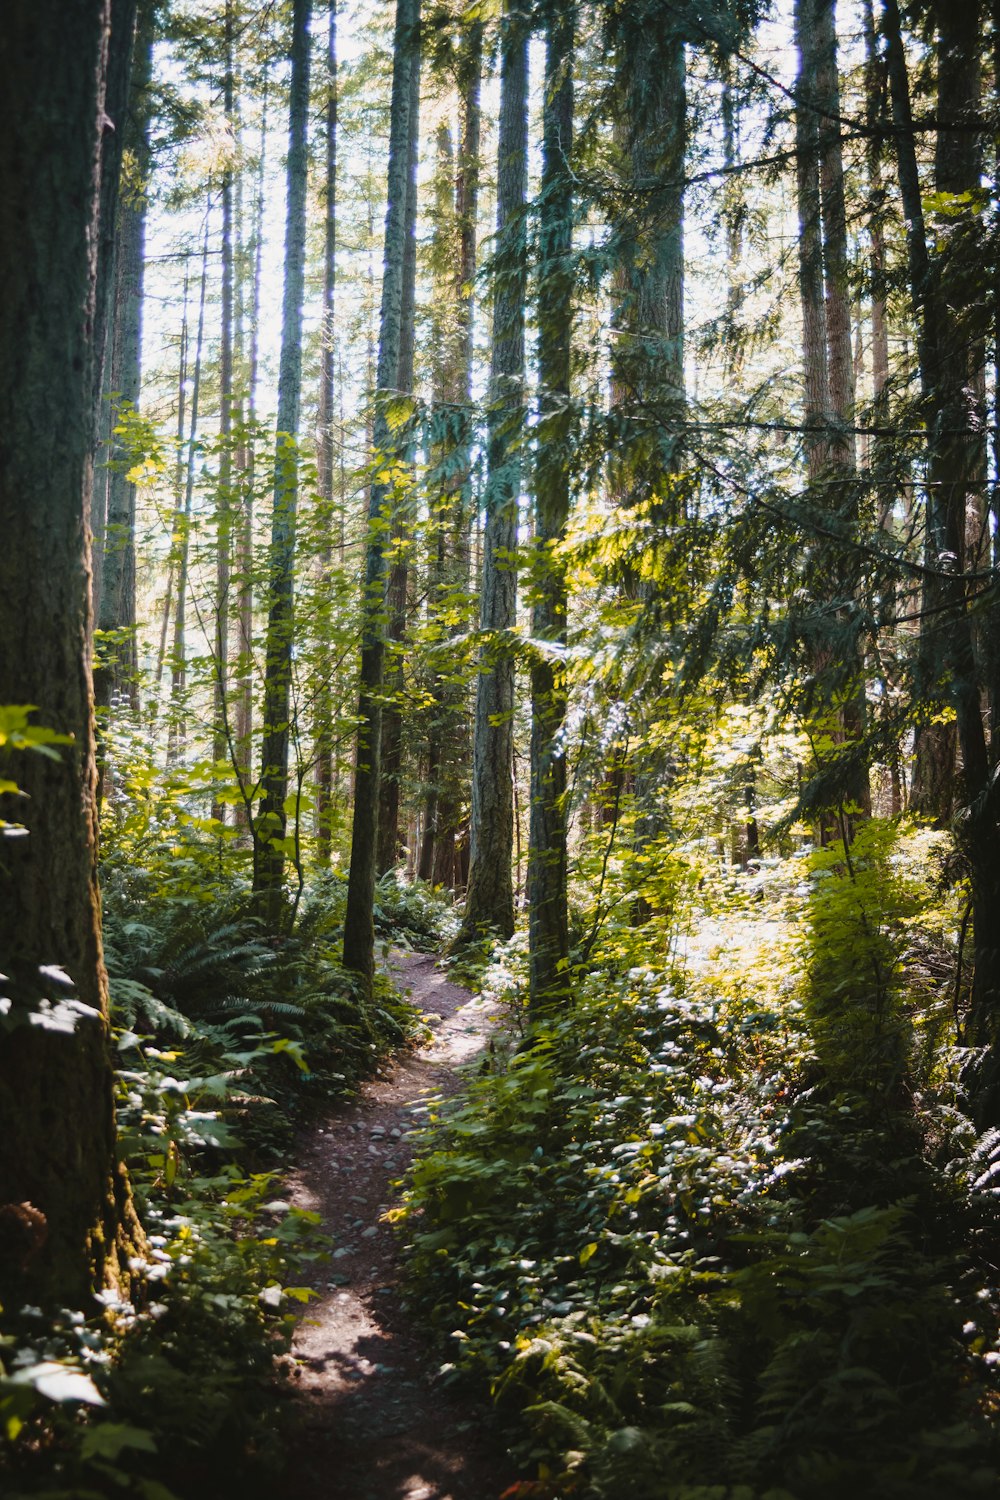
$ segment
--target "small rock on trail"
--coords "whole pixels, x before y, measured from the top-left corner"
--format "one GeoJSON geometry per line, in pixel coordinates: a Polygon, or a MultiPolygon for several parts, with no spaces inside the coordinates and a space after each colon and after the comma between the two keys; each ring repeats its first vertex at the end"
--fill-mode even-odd
{"type": "Polygon", "coordinates": [[[321,1214],[324,1230],[336,1241],[331,1262],[317,1269],[314,1285],[321,1295],[307,1309],[295,1338],[296,1386],[303,1417],[286,1478],[290,1493],[321,1500],[493,1500],[513,1478],[489,1409],[435,1383],[437,1362],[424,1337],[412,1330],[399,1298],[400,1272],[394,1233],[381,1219],[394,1198],[394,1184],[414,1154],[407,1136],[427,1095],[456,1092],[462,1080],[456,1070],[482,1053],[491,1024],[487,1005],[444,976],[430,955],[396,953],[392,961],[393,976],[427,1018],[434,1036],[419,1052],[401,1058],[387,1075],[368,1083],[357,1102],[342,1109],[306,1137],[301,1165],[290,1180],[295,1204],[321,1214]]]}

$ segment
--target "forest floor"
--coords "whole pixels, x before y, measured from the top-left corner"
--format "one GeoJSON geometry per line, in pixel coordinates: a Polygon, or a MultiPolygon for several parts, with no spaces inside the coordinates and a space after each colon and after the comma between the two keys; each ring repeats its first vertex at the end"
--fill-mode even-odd
{"type": "Polygon", "coordinates": [[[431,1027],[431,1040],[418,1050],[400,1057],[364,1088],[359,1098],[328,1117],[304,1138],[291,1184],[293,1202],[321,1215],[323,1230],[334,1240],[333,1259],[318,1271],[314,1285],[321,1295],[309,1305],[295,1337],[293,1378],[300,1420],[286,1478],[289,1492],[316,1500],[493,1500],[514,1477],[488,1408],[441,1384],[436,1377],[440,1361],[412,1325],[401,1300],[398,1237],[384,1218],[398,1192],[397,1183],[414,1155],[409,1132],[424,1120],[428,1097],[452,1094],[461,1086],[463,1067],[474,1066],[487,1044],[492,1017],[486,1004],[446,978],[430,955],[395,953],[392,974],[431,1027]]]}

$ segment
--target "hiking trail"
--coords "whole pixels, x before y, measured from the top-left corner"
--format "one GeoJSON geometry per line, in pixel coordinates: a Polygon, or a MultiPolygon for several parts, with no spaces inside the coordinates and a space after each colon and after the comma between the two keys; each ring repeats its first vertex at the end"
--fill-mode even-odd
{"type": "Polygon", "coordinates": [[[493,1500],[514,1477],[486,1406],[442,1385],[436,1376],[441,1359],[413,1327],[401,1302],[398,1238],[382,1218],[398,1194],[394,1186],[414,1156],[408,1133],[424,1120],[427,1098],[457,1092],[463,1066],[474,1062],[486,1046],[491,1025],[489,1006],[440,972],[432,955],[394,952],[391,975],[431,1026],[432,1039],[418,1050],[389,1062],[351,1104],[342,1107],[308,1132],[290,1186],[294,1204],[321,1214],[323,1230],[335,1240],[331,1261],[317,1269],[312,1283],[321,1295],[307,1308],[295,1337],[293,1382],[303,1420],[289,1463],[293,1492],[323,1500],[493,1500]]]}

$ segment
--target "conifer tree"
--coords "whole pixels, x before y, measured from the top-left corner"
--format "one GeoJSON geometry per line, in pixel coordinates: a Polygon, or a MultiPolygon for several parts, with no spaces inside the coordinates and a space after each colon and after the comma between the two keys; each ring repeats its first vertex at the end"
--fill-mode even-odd
{"type": "Polygon", "coordinates": [[[559,549],[568,522],[570,499],[569,439],[571,430],[570,386],[573,269],[572,264],[573,193],[570,166],[574,118],[573,60],[575,15],[556,4],[547,13],[542,176],[538,234],[539,410],[534,481],[535,543],[532,565],[533,633],[530,833],[528,862],[530,1005],[535,1014],[555,1005],[567,994],[568,964],[566,749],[564,734],[567,698],[563,653],[566,645],[567,603],[565,561],[559,549]]]}
{"type": "Polygon", "coordinates": [[[343,954],[344,966],[355,973],[363,990],[369,991],[374,977],[374,898],[381,760],[382,703],[385,657],[386,566],[385,539],[391,491],[379,468],[392,451],[393,439],[386,406],[394,394],[398,378],[404,269],[411,91],[417,69],[419,0],[397,0],[394,41],[387,200],[375,415],[373,437],[376,472],[371,485],[362,608],[362,636],[351,853],[343,954]]]}
{"type": "Polygon", "coordinates": [[[523,432],[527,138],[528,30],[527,19],[514,0],[507,0],[501,27],[500,115],[497,170],[498,187],[489,401],[487,416],[487,467],[479,627],[486,637],[477,673],[473,751],[469,884],[459,943],[471,942],[490,930],[508,938],[515,928],[511,870],[513,850],[513,753],[515,693],[515,667],[511,637],[516,621],[518,503],[523,432]]]}
{"type": "MultiPolygon", "coordinates": [[[[338,115],[337,0],[331,0],[328,12],[326,62],[324,245],[323,264],[323,299],[317,456],[318,491],[324,506],[326,528],[332,526],[334,493],[334,409],[336,390],[336,351],[335,306],[337,259],[337,137],[338,115]]],[[[325,652],[322,669],[325,679],[320,685],[316,717],[316,750],[317,820],[319,863],[324,867],[330,862],[333,806],[334,756],[333,738],[332,665],[329,652],[325,652]]],[[[332,555],[332,538],[327,538],[320,561],[327,579],[332,555]]]]}
{"type": "Polygon", "coordinates": [[[295,537],[298,493],[298,440],[301,394],[302,338],[302,308],[304,291],[309,98],[309,23],[312,0],[294,0],[292,14],[291,73],[281,358],[279,376],[273,503],[268,586],[260,805],[255,824],[254,853],[254,890],[264,897],[268,919],[273,929],[279,925],[282,911],[288,797],[292,661],[293,657],[295,537]]]}
{"type": "MultiPolygon", "coordinates": [[[[970,352],[977,347],[955,288],[961,284],[960,261],[931,253],[922,198],[908,70],[897,0],[883,0],[883,18],[900,194],[906,226],[910,291],[918,328],[918,361],[922,404],[927,415],[924,580],[918,686],[919,708],[928,720],[943,702],[953,708],[963,768],[964,811],[958,841],[968,864],[974,949],[974,977],[965,1041],[980,1051],[972,1055],[967,1081],[974,1113],[982,1126],[1000,1123],[1000,955],[995,934],[995,915],[1000,897],[1000,845],[996,771],[984,725],[983,708],[988,669],[976,642],[970,615],[965,525],[970,503],[978,508],[982,466],[983,425],[976,409],[976,381],[970,381],[970,352]]],[[[939,179],[966,193],[977,166],[974,135],[962,127],[976,88],[977,5],[938,15],[939,140],[936,166],[939,179]]]]}
{"type": "MultiPolygon", "coordinates": [[[[131,71],[131,99],[119,123],[130,176],[118,196],[118,240],[116,248],[111,331],[110,387],[117,420],[126,420],[139,406],[141,379],[141,339],[144,274],[146,205],[151,173],[150,127],[152,60],[157,8],[155,0],[143,0],[138,9],[134,65],[131,71]]],[[[107,492],[107,509],[101,542],[103,554],[100,591],[95,591],[97,625],[108,637],[94,672],[96,706],[106,708],[115,694],[127,694],[133,710],[138,707],[135,577],[136,485],[128,479],[129,448],[119,443],[111,448],[107,492]]]]}
{"type": "Polygon", "coordinates": [[[0,703],[9,716],[13,706],[35,705],[35,723],[61,739],[55,748],[3,755],[3,779],[18,782],[27,796],[5,818],[24,821],[26,836],[0,840],[0,944],[4,970],[0,1067],[0,1279],[5,1307],[18,1308],[27,1300],[58,1306],[84,1306],[93,1290],[129,1283],[128,1255],[142,1246],[123,1169],[118,1165],[106,974],[103,962],[97,868],[96,760],[92,693],[89,513],[93,468],[95,244],[109,6],[102,0],[67,6],[59,0],[11,0],[0,27],[0,121],[5,148],[0,155],[0,405],[5,413],[0,448],[0,634],[0,703]]]}
{"type": "MultiPolygon", "coordinates": [[[[402,697],[404,690],[404,648],[409,612],[409,547],[412,530],[405,496],[392,514],[387,589],[387,638],[390,648],[383,716],[379,807],[375,872],[381,877],[395,868],[400,854],[400,814],[404,753],[404,730],[402,697]]],[[[413,397],[416,345],[416,320],[417,222],[421,53],[419,39],[415,40],[409,89],[408,152],[399,347],[396,387],[400,397],[413,397]]],[[[406,440],[404,470],[412,471],[413,441],[406,440]]]]}

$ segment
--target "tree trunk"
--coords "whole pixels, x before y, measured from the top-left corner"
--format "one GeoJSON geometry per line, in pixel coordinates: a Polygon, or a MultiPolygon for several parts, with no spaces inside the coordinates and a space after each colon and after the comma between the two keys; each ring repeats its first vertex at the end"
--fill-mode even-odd
{"type": "Polygon", "coordinates": [[[6,146],[0,157],[0,407],[5,415],[0,440],[0,705],[37,705],[36,722],[70,738],[55,755],[4,752],[2,772],[29,793],[5,815],[24,819],[27,836],[0,840],[0,937],[6,998],[0,1068],[0,1294],[7,1308],[27,1301],[82,1306],[99,1285],[128,1286],[128,1254],[141,1241],[123,1168],[117,1162],[106,977],[103,964],[96,866],[96,766],[91,671],[89,513],[93,468],[95,260],[104,64],[109,8],[105,0],[67,6],[59,0],[8,0],[0,30],[0,126],[6,146]]]}
{"type": "MultiPolygon", "coordinates": [[[[217,767],[229,761],[228,717],[230,581],[232,557],[233,496],[234,302],[234,224],[233,219],[235,128],[234,37],[233,0],[226,0],[224,23],[225,67],[223,86],[224,109],[228,131],[222,180],[221,286],[219,468],[216,502],[216,591],[215,610],[213,758],[217,767]]],[[[222,824],[225,820],[225,802],[213,800],[212,816],[222,824]]]]}
{"type": "Polygon", "coordinates": [[[155,712],[159,712],[161,687],[167,656],[166,645],[173,613],[173,593],[178,559],[177,554],[180,537],[179,529],[183,519],[184,444],[185,437],[187,361],[189,335],[188,320],[190,269],[185,259],[182,305],[182,317],[178,351],[177,412],[174,488],[175,507],[172,520],[167,582],[163,607],[154,685],[155,712]]]}
{"type": "MultiPolygon", "coordinates": [[[[381,782],[376,858],[376,875],[381,876],[395,868],[399,858],[399,815],[403,761],[402,693],[404,688],[403,649],[407,626],[409,581],[407,538],[411,529],[399,505],[392,518],[391,551],[387,591],[388,635],[392,654],[388,664],[382,737],[381,782]]],[[[406,213],[397,387],[400,395],[412,395],[414,383],[415,335],[417,183],[421,60],[418,49],[411,63],[408,129],[408,153],[406,213]]]]}
{"type": "MultiPolygon", "coordinates": [[[[364,590],[362,600],[362,635],[352,843],[343,952],[344,965],[357,975],[362,989],[369,992],[374,976],[374,907],[382,722],[381,697],[384,679],[386,584],[384,528],[391,490],[377,477],[371,485],[364,590]]],[[[394,444],[386,413],[386,402],[393,395],[398,375],[404,268],[412,70],[416,67],[420,0],[397,0],[391,109],[386,223],[373,446],[376,454],[388,454],[394,444]]]]}
{"type": "Polygon", "coordinates": [[[95,436],[100,428],[100,408],[111,351],[111,314],[119,229],[118,199],[122,164],[127,135],[126,119],[130,101],[137,0],[110,0],[110,27],[107,45],[104,103],[102,107],[99,204],[97,238],[94,326],[93,396],[95,436]]]}
{"type": "MultiPolygon", "coordinates": [[[[326,153],[325,170],[324,260],[319,409],[319,435],[317,461],[319,495],[323,505],[324,542],[320,560],[321,573],[329,588],[333,548],[330,533],[334,511],[334,444],[333,433],[336,386],[336,350],[335,323],[338,89],[337,68],[337,0],[331,0],[328,13],[325,136],[326,153]]],[[[333,655],[324,643],[316,718],[316,809],[318,861],[322,870],[329,866],[332,851],[334,771],[333,655]]]]}
{"type": "MultiPolygon", "coordinates": [[[[135,178],[126,196],[119,195],[119,236],[115,264],[115,287],[110,388],[117,392],[116,419],[138,409],[141,383],[141,330],[144,269],[146,197],[151,161],[149,133],[151,76],[156,7],[152,0],[145,0],[139,10],[130,106],[118,125],[134,161],[135,178]]],[[[95,706],[106,709],[115,696],[127,696],[132,710],[138,712],[135,574],[135,520],[136,486],[126,478],[131,459],[128,446],[112,443],[103,546],[102,580],[97,615],[99,629],[109,635],[103,646],[103,664],[94,672],[95,706]]]]}
{"type": "MultiPolygon", "coordinates": [[[[865,120],[870,133],[866,151],[869,203],[867,220],[870,245],[872,344],[872,384],[874,427],[884,427],[887,417],[887,390],[889,375],[889,354],[884,230],[882,223],[884,188],[882,166],[883,144],[877,130],[884,111],[884,82],[876,35],[873,0],[861,0],[865,46],[865,120]]],[[[882,525],[886,525],[888,501],[880,503],[879,512],[882,525]]],[[[879,472],[877,439],[873,449],[875,458],[874,469],[879,472]]]]}
{"type": "Polygon", "coordinates": [[[510,640],[516,621],[518,503],[524,418],[523,409],[526,239],[524,219],[527,172],[528,31],[523,17],[508,0],[502,25],[497,217],[497,273],[494,292],[487,440],[487,469],[479,625],[484,638],[476,684],[468,893],[458,943],[472,942],[492,929],[505,939],[515,930],[512,878],[513,829],[513,732],[515,665],[510,640]]]}
{"type": "Polygon", "coordinates": [[[283,887],[289,775],[290,707],[294,622],[294,575],[296,519],[298,490],[298,436],[300,411],[308,159],[307,134],[309,111],[309,22],[312,0],[293,0],[292,23],[285,268],[268,597],[261,774],[261,800],[255,824],[254,855],[254,892],[264,898],[264,909],[272,932],[280,928],[284,901],[283,887]]]}
{"type": "Polygon", "coordinates": [[[467,698],[458,639],[466,629],[461,602],[470,587],[469,504],[473,306],[478,198],[482,27],[478,22],[468,27],[458,65],[461,129],[456,166],[449,129],[442,124],[439,134],[436,231],[433,254],[436,279],[436,314],[433,451],[432,556],[428,611],[435,651],[429,694],[428,761],[437,767],[435,779],[428,781],[425,844],[420,860],[435,884],[454,890],[461,874],[457,857],[467,802],[470,753],[467,698]],[[445,650],[448,639],[456,645],[445,650]]]}
{"type": "Polygon", "coordinates": [[[820,65],[816,16],[817,0],[795,0],[795,24],[798,65],[795,113],[799,280],[803,340],[805,444],[809,480],[816,483],[825,468],[829,453],[830,407],[827,312],[823,274],[822,215],[820,189],[820,155],[819,122],[815,84],[820,65]]]}
{"type": "Polygon", "coordinates": [[[171,720],[169,726],[168,759],[175,759],[182,753],[186,743],[186,655],[187,601],[197,441],[208,264],[209,225],[207,209],[203,246],[198,318],[192,386],[189,433],[185,466],[178,460],[178,478],[184,473],[183,500],[178,492],[172,541],[177,582],[172,655],[171,720]]]}
{"type": "MultiPolygon", "coordinates": [[[[929,570],[923,596],[919,662],[921,696],[931,700],[941,688],[940,612],[952,600],[964,619],[963,633],[973,633],[958,578],[966,568],[968,519],[980,513],[985,485],[984,423],[963,312],[956,298],[963,296],[961,273],[950,287],[947,269],[931,263],[925,242],[918,258],[925,266],[925,289],[923,297],[926,394],[935,407],[934,425],[945,433],[934,442],[928,491],[925,560],[929,570]]],[[[972,0],[960,7],[938,6],[938,117],[943,120],[960,119],[977,111],[979,102],[979,0],[972,0]]],[[[915,739],[911,807],[942,824],[952,811],[956,746],[962,744],[961,724],[918,723],[915,739]]],[[[935,162],[935,186],[940,193],[961,195],[979,190],[981,164],[977,137],[971,130],[938,129],[935,162]]],[[[894,103],[906,77],[901,41],[897,52],[890,50],[890,68],[896,59],[894,103]]],[[[978,693],[974,683],[967,683],[967,693],[978,693]]],[[[970,766],[965,766],[968,800],[970,766]]],[[[911,252],[914,231],[910,225],[911,252]]]]}
{"type": "MultiPolygon", "coordinates": [[[[980,698],[985,674],[976,654],[963,569],[967,507],[982,472],[981,447],[984,437],[970,393],[968,374],[968,332],[941,263],[929,255],[916,157],[908,76],[896,0],[883,0],[883,26],[887,49],[901,199],[905,219],[912,298],[918,321],[918,354],[922,396],[928,416],[925,612],[932,609],[933,633],[923,629],[920,692],[929,713],[949,699],[954,708],[962,761],[965,813],[957,833],[969,865],[974,943],[974,981],[964,1040],[981,1051],[974,1059],[966,1077],[975,1116],[981,1127],[1000,1123],[1000,955],[995,934],[996,912],[1000,903],[1000,836],[995,778],[990,763],[980,698]]],[[[975,79],[978,42],[978,4],[939,10],[939,116],[952,120],[967,107],[969,79],[975,79]]],[[[970,132],[942,130],[938,140],[937,174],[955,193],[976,168],[970,132]]]]}
{"type": "MultiPolygon", "coordinates": [[[[823,228],[823,252],[830,405],[834,425],[829,452],[831,469],[830,506],[842,531],[853,537],[858,527],[857,457],[855,436],[856,402],[844,171],[840,121],[841,109],[835,0],[815,0],[818,62],[816,92],[820,113],[818,125],[823,228]]],[[[837,617],[843,640],[836,651],[840,664],[833,688],[840,720],[835,736],[843,743],[845,763],[839,776],[843,831],[850,833],[856,818],[871,816],[871,794],[865,745],[866,703],[862,662],[863,644],[857,637],[853,623],[859,612],[841,608],[837,617]]],[[[854,555],[849,549],[841,565],[840,598],[853,598],[857,595],[854,555]]]]}
{"type": "MultiPolygon", "coordinates": [[[[843,163],[840,136],[840,101],[834,0],[796,0],[795,16],[799,66],[796,88],[797,178],[807,471],[812,509],[836,531],[853,536],[857,521],[856,459],[854,435],[855,384],[843,163]]],[[[814,641],[810,649],[821,700],[809,709],[817,743],[830,740],[834,750],[816,758],[820,837],[824,843],[840,831],[849,835],[854,816],[871,812],[867,770],[862,754],[865,708],[858,644],[852,633],[853,611],[836,609],[837,644],[814,641]]],[[[813,586],[820,599],[842,599],[855,594],[851,548],[834,548],[824,558],[813,586]]]]}
{"type": "MultiPolygon", "coordinates": [[[[675,483],[686,405],[684,357],[684,171],[686,148],[686,70],[683,38],[675,17],[666,12],[657,26],[650,17],[624,13],[613,33],[620,100],[619,141],[635,207],[616,226],[617,242],[611,400],[623,434],[609,465],[610,487],[615,503],[661,533],[684,518],[683,492],[675,483]]],[[[634,841],[641,850],[663,833],[662,790],[671,777],[662,753],[650,752],[640,735],[640,748],[624,762],[621,745],[612,747],[613,806],[627,787],[633,794],[637,812],[634,841]]],[[[623,564],[621,586],[626,597],[651,596],[654,588],[629,561],[623,564]]],[[[647,920],[653,909],[641,894],[633,905],[633,921],[647,920]]],[[[655,704],[660,692],[654,683],[648,696],[655,704]]]]}
{"type": "MultiPolygon", "coordinates": [[[[250,319],[250,345],[247,378],[247,443],[239,458],[242,479],[242,506],[237,547],[237,608],[239,627],[238,675],[239,683],[235,714],[235,742],[238,776],[249,797],[252,778],[252,745],[254,710],[254,598],[253,575],[254,553],[254,498],[259,340],[267,131],[268,73],[265,66],[262,85],[261,135],[251,247],[252,281],[250,319]]],[[[247,803],[242,799],[236,809],[236,822],[242,826],[249,822],[247,803]]]]}
{"type": "Polygon", "coordinates": [[[535,478],[535,547],[532,586],[535,653],[531,669],[531,795],[528,884],[529,892],[529,1005],[536,1014],[559,1003],[568,993],[568,960],[566,758],[562,735],[567,705],[565,670],[559,655],[566,645],[567,595],[565,564],[558,551],[569,517],[570,357],[573,276],[572,257],[572,181],[569,162],[573,128],[573,12],[552,12],[547,25],[541,208],[539,218],[538,362],[540,391],[535,478]]]}
{"type": "MultiPolygon", "coordinates": [[[[476,21],[469,25],[459,63],[461,119],[454,207],[456,238],[451,299],[455,309],[454,367],[449,380],[454,434],[446,457],[451,473],[446,485],[450,497],[448,527],[451,554],[449,590],[456,604],[470,592],[470,493],[472,376],[481,114],[480,104],[483,38],[482,22],[476,21]]],[[[468,695],[459,659],[443,683],[442,706],[443,747],[434,882],[453,890],[464,884],[463,829],[468,807],[471,752],[468,695]]],[[[456,644],[467,628],[467,620],[460,616],[450,625],[450,634],[456,644]]]]}

